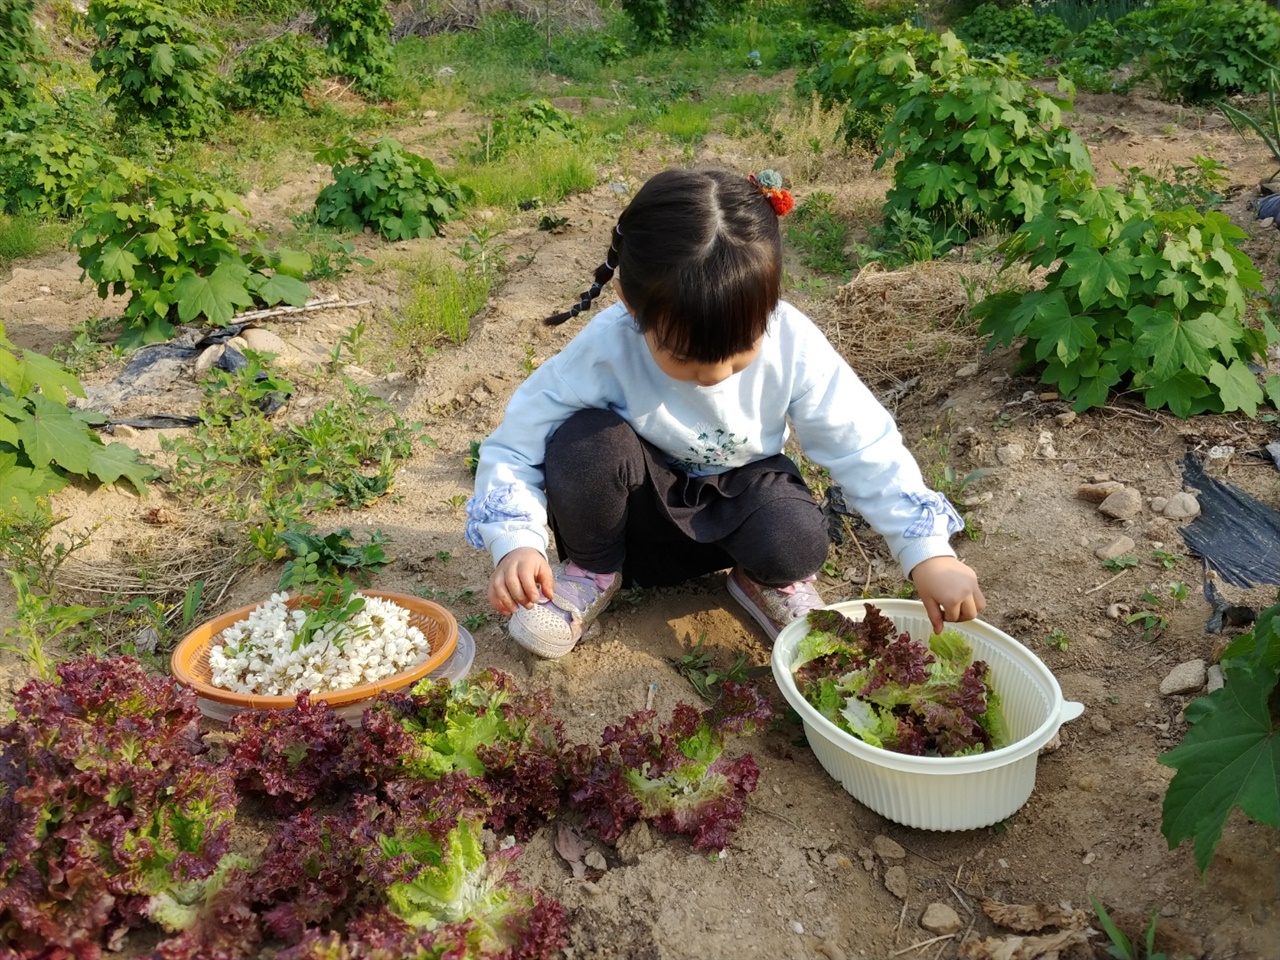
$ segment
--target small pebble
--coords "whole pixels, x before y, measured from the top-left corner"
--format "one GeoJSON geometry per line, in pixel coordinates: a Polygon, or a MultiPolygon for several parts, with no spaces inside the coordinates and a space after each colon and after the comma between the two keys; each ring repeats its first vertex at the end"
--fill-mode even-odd
{"type": "Polygon", "coordinates": [[[1180,664],[1174,667],[1161,683],[1159,689],[1161,694],[1167,696],[1195,692],[1205,685],[1207,678],[1207,672],[1205,660],[1197,658],[1180,664]]]}
{"type": "Polygon", "coordinates": [[[48,295],[52,293],[51,287],[48,285],[40,285],[38,288],[38,292],[43,295],[48,295]]]}
{"type": "Polygon", "coordinates": [[[1130,608],[1127,604],[1120,602],[1114,602],[1107,607],[1106,616],[1111,619],[1119,619],[1123,616],[1127,616],[1130,612],[1130,608]]]}
{"type": "Polygon", "coordinates": [[[1098,510],[1105,516],[1115,519],[1129,519],[1139,514],[1143,506],[1142,496],[1138,491],[1128,488],[1122,488],[1110,494],[1099,505],[1098,510]]]}
{"type": "Polygon", "coordinates": [[[963,925],[956,911],[948,905],[939,902],[929,903],[919,922],[921,927],[932,933],[940,935],[954,934],[960,930],[963,925]]]}
{"type": "Polygon", "coordinates": [[[1054,419],[1061,426],[1067,426],[1074,422],[1079,416],[1072,410],[1056,415],[1054,419]]]}
{"type": "Polygon", "coordinates": [[[1133,552],[1136,545],[1132,538],[1121,535],[1109,544],[1099,548],[1094,551],[1096,557],[1101,560],[1112,560],[1133,552]]]}
{"type": "Polygon", "coordinates": [[[1153,512],[1158,514],[1163,512],[1168,503],[1168,498],[1162,497],[1153,497],[1150,502],[1150,506],[1153,512]]]}
{"type": "Polygon", "coordinates": [[[997,862],[1000,867],[1007,869],[1009,868],[1009,863],[1007,859],[1003,858],[998,858],[997,862]]]}
{"type": "Polygon", "coordinates": [[[1096,854],[1091,851],[1086,853],[1081,862],[1085,865],[1089,865],[1093,863],[1096,859],[1096,854]]]}
{"type": "Polygon", "coordinates": [[[1023,459],[1025,455],[1025,449],[1023,445],[1018,443],[1012,443],[996,448],[996,459],[1002,465],[1010,465],[1023,459]]]}
{"type": "Polygon", "coordinates": [[[799,921],[792,921],[790,925],[792,931],[798,935],[803,935],[805,931],[803,924],[799,921]]]}
{"type": "Polygon", "coordinates": [[[595,849],[588,851],[584,858],[584,862],[587,866],[597,870],[607,870],[608,866],[607,862],[601,853],[595,849]]]}
{"type": "Polygon", "coordinates": [[[979,372],[979,365],[976,361],[959,367],[955,372],[955,375],[962,378],[974,376],[979,372]]]}
{"type": "Polygon", "coordinates": [[[1206,689],[1207,693],[1212,693],[1224,687],[1225,681],[1222,667],[1218,663],[1207,668],[1206,681],[1206,689]]]}
{"type": "Polygon", "coordinates": [[[882,835],[878,835],[872,839],[872,850],[883,860],[887,861],[904,859],[906,855],[904,848],[894,840],[882,835]]]}
{"type": "Polygon", "coordinates": [[[893,895],[901,900],[905,900],[909,891],[907,875],[904,866],[896,865],[886,871],[884,879],[885,888],[893,895]]]}
{"type": "Polygon", "coordinates": [[[1094,715],[1090,722],[1091,728],[1097,733],[1105,735],[1111,733],[1112,729],[1110,721],[1105,716],[1099,715],[1094,715]]]}
{"type": "Polygon", "coordinates": [[[1192,493],[1181,492],[1169,497],[1161,512],[1163,516],[1172,519],[1189,519],[1198,516],[1201,512],[1198,500],[1192,493]]]}
{"type": "Polygon", "coordinates": [[[1104,481],[1081,484],[1077,489],[1077,497],[1091,502],[1101,503],[1111,494],[1124,488],[1123,484],[1116,481],[1104,480],[1104,481]]]}
{"type": "Polygon", "coordinates": [[[585,892],[594,897],[599,896],[604,892],[602,890],[595,882],[588,880],[582,882],[581,886],[585,892]]]}

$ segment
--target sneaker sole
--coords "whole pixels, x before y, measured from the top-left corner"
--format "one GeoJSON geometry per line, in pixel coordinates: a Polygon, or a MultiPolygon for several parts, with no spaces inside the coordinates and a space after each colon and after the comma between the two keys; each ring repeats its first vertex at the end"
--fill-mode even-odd
{"type": "Polygon", "coordinates": [[[567,645],[550,642],[526,632],[521,622],[512,620],[508,627],[508,634],[513,641],[523,648],[541,658],[551,660],[557,660],[568,654],[576,645],[576,641],[570,641],[567,645]]]}
{"type": "Polygon", "coordinates": [[[729,594],[765,631],[769,636],[771,640],[776,639],[780,631],[770,620],[749,598],[731,574],[727,579],[726,583],[729,594]]]}

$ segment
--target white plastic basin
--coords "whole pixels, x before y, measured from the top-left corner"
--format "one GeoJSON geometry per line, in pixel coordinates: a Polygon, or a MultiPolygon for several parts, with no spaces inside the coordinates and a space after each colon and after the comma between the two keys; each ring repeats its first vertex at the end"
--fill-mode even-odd
{"type": "MultiPolygon", "coordinates": [[[[1024,805],[1034,788],[1038,751],[1053,738],[1060,725],[1083,714],[1083,704],[1064,700],[1058,683],[1048,668],[1025,646],[991,625],[978,620],[947,626],[962,633],[972,645],[975,659],[988,663],[991,682],[998,694],[1013,743],[990,753],[952,758],[910,756],[871,746],[833,725],[803,698],[791,674],[796,647],[810,629],[801,619],[785,627],[773,645],[772,670],[781,693],[802,718],[809,745],[825,770],[861,803],[885,817],[906,826],[939,831],[965,830],[988,826],[1010,816],[1024,805]]],[[[871,601],[901,631],[923,641],[933,632],[921,601],[885,599],[871,601]]],[[[865,618],[865,600],[830,605],[855,621],[865,618]]]]}

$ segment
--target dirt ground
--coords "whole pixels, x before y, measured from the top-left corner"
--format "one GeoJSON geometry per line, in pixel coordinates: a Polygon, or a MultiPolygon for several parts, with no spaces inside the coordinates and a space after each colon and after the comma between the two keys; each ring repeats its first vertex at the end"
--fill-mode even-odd
{"type": "MultiPolygon", "coordinates": [[[[1206,878],[1199,878],[1189,845],[1171,852],[1159,831],[1163,790],[1172,773],[1156,759],[1182,739],[1185,696],[1161,696],[1159,683],[1175,664],[1212,654],[1220,637],[1207,635],[1198,561],[1189,557],[1168,570],[1148,558],[1155,549],[1185,555],[1176,523],[1153,513],[1148,500],[1182,490],[1179,465],[1185,453],[1235,446],[1225,477],[1271,505],[1280,505],[1280,472],[1252,452],[1277,438],[1277,425],[1230,416],[1178,421],[1123,400],[1074,418],[1034,380],[1014,375],[1012,355],[983,353],[976,339],[942,331],[949,352],[908,355],[867,378],[892,407],[926,468],[993,469],[963,493],[976,539],[956,538],[957,550],[981,574],[989,621],[1023,641],[1053,669],[1067,698],[1085,704],[1085,715],[1061,729],[1061,748],[1040,757],[1035,791],[1025,807],[996,828],[942,834],[900,827],[861,806],[821,769],[795,728],[777,727],[740,742],[758,761],[762,778],[741,827],[720,858],[635,828],[604,853],[609,868],[575,881],[544,830],[525,847],[521,873],[566,905],[572,960],[708,958],[940,958],[957,956],[958,938],[939,939],[919,925],[928,904],[947,903],[973,935],[1004,936],[979,909],[981,898],[1085,907],[1091,895],[1140,923],[1154,910],[1175,951],[1219,959],[1280,957],[1280,835],[1234,814],[1206,878]],[[1144,590],[1162,594],[1174,579],[1191,588],[1183,604],[1165,603],[1168,629],[1154,639],[1106,614],[1113,602],[1136,607],[1144,590]],[[1132,521],[1109,521],[1075,492],[1079,483],[1105,475],[1140,490],[1148,504],[1132,521]],[[1124,533],[1143,564],[1115,576],[1093,554],[1124,533]],[[1071,641],[1061,650],[1045,641],[1057,631],[1071,641]]],[[[582,290],[607,245],[607,231],[632,190],[650,173],[680,160],[655,148],[633,154],[626,169],[602,169],[599,187],[555,206],[570,225],[557,235],[537,230],[537,212],[521,216],[503,236],[511,268],[462,347],[441,349],[408,372],[347,368],[410,418],[424,421],[433,440],[399,471],[395,495],[364,511],[317,518],[317,524],[386,532],[397,560],[375,581],[380,590],[483,591],[491,564],[464,543],[461,498],[469,494],[468,445],[494,428],[529,364],[555,354],[581,325],[544,329],[538,320],[582,290]]],[[[496,616],[476,628],[477,665],[500,667],[534,687],[550,686],[570,739],[595,741],[603,728],[644,706],[651,683],[659,713],[697,696],[668,662],[700,635],[724,666],[742,651],[762,665],[770,654],[764,636],[730,601],[721,579],[709,578],[614,605],[572,655],[557,663],[533,661],[507,641],[496,616]]],[[[1227,165],[1234,185],[1249,189],[1269,168],[1261,145],[1241,142],[1225,125],[1152,100],[1083,97],[1075,122],[1104,178],[1116,178],[1110,163],[1153,169],[1207,152],[1227,165]]],[[[98,302],[68,254],[17,265],[0,283],[0,312],[15,343],[46,351],[79,322],[120,306],[98,302]]],[[[399,301],[393,272],[372,269],[317,286],[318,293],[371,304],[268,325],[290,346],[280,363],[312,368],[359,318],[377,330],[399,301]]],[[[105,564],[140,536],[155,534],[141,519],[166,496],[71,487],[55,499],[71,530],[98,524],[87,558],[105,564]]],[[[833,570],[819,585],[829,601],[896,593],[904,583],[874,534],[863,528],[854,543],[832,553],[833,570]]],[[[812,188],[857,197],[882,195],[888,181],[863,161],[842,161],[813,176],[812,188]]],[[[927,279],[943,304],[965,302],[960,277],[984,268],[954,256],[893,281],[899,292],[927,279]]],[[[248,201],[263,219],[302,210],[320,181],[313,171],[299,171],[298,182],[248,201]]],[[[840,339],[863,318],[841,298],[788,293],[840,339]]],[[[160,396],[135,398],[115,412],[193,412],[199,394],[186,381],[160,396]]],[[[244,572],[226,591],[216,612],[262,599],[275,583],[277,570],[244,572]]],[[[740,143],[712,139],[694,160],[749,170],[768,162],[740,143]]],[[[1274,277],[1278,233],[1250,223],[1254,260],[1274,277]]],[[[385,246],[365,237],[360,245],[384,257],[457,244],[452,240],[385,246]]],[[[299,379],[300,395],[282,416],[301,415],[309,394],[328,390],[324,378],[299,379]]],[[[1275,594],[1227,590],[1232,600],[1262,606],[1275,594]]],[[[158,455],[157,433],[144,430],[128,442],[158,455]]],[[[460,618],[485,612],[477,599],[454,606],[460,618]]],[[[4,660],[6,687],[20,679],[20,667],[4,660]]],[[[85,377],[100,385],[119,367],[85,377]]],[[[1245,222],[1242,197],[1228,207],[1245,222]]]]}

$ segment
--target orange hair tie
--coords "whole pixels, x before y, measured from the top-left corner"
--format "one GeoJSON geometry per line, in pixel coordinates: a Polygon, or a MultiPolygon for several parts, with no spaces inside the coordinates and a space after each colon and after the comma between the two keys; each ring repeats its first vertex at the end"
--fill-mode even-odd
{"type": "Polygon", "coordinates": [[[764,170],[757,174],[750,174],[749,179],[752,184],[757,187],[768,201],[778,217],[786,216],[794,207],[794,198],[790,192],[782,188],[782,176],[774,170],[764,170]]]}

